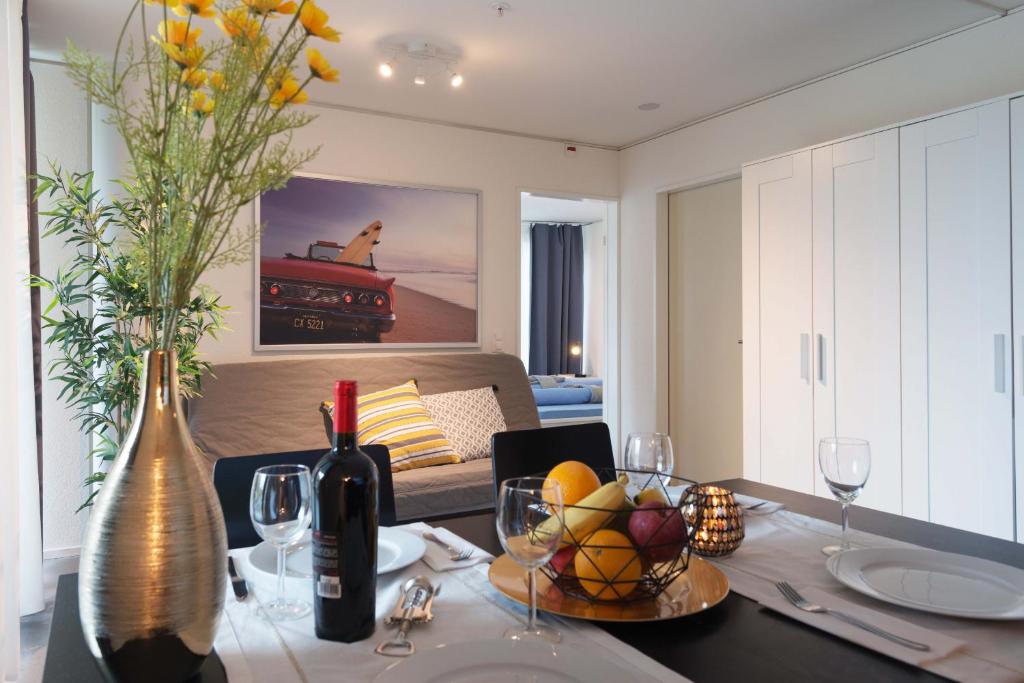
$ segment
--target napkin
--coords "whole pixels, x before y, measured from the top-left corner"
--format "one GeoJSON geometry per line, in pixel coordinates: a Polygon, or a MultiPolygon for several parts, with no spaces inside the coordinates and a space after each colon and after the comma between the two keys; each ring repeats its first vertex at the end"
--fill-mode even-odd
{"type": "Polygon", "coordinates": [[[877,652],[919,667],[944,658],[962,648],[964,642],[858,605],[818,589],[810,587],[797,587],[798,592],[810,602],[843,612],[899,636],[930,645],[931,651],[923,652],[905,647],[847,623],[832,615],[811,613],[798,609],[781,595],[759,601],[767,608],[877,652]]]}
{"type": "Polygon", "coordinates": [[[483,562],[489,563],[495,559],[492,555],[444,528],[438,527],[433,527],[421,522],[402,526],[403,529],[420,536],[426,532],[432,532],[438,539],[447,544],[459,548],[473,548],[473,553],[468,559],[456,562],[451,560],[447,551],[439,545],[425,539],[426,551],[423,560],[433,571],[440,572],[467,568],[483,562]]]}

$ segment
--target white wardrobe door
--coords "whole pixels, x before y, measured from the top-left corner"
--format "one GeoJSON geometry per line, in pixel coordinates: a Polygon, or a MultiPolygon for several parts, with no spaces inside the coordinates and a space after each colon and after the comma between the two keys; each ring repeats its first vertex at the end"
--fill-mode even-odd
{"type": "MultiPolygon", "coordinates": [[[[870,441],[872,460],[870,479],[857,504],[899,514],[902,509],[902,480],[900,406],[899,133],[894,129],[814,150],[814,340],[815,360],[814,393],[815,444],[826,435],[862,438],[870,441]]],[[[831,497],[819,471],[815,473],[815,494],[831,497]]]]}
{"type": "Polygon", "coordinates": [[[913,339],[910,355],[904,345],[904,405],[913,407],[904,413],[905,494],[914,513],[919,515],[923,484],[927,483],[927,508],[930,521],[1003,538],[1013,537],[1012,378],[1010,372],[1011,303],[1009,193],[1009,103],[1003,101],[901,128],[901,214],[903,286],[903,337],[913,339]],[[911,363],[913,349],[923,350],[924,358],[911,363]]]}
{"type": "Polygon", "coordinates": [[[1024,543],[1024,98],[1011,100],[1011,148],[1013,273],[1013,290],[1014,366],[1017,375],[1014,382],[1016,407],[1015,414],[1016,510],[1016,541],[1024,543]]]}
{"type": "MultiPolygon", "coordinates": [[[[744,224],[744,332],[745,450],[750,440],[757,439],[759,480],[769,484],[810,493],[814,478],[811,315],[811,153],[804,152],[744,168],[743,182],[744,224]],[[757,391],[757,406],[750,406],[748,400],[750,392],[757,391]],[[757,411],[757,436],[751,434],[755,420],[749,411],[757,411]],[[756,267],[749,264],[756,257],[756,267]]],[[[745,473],[753,469],[747,460],[753,455],[745,452],[745,473]]]]}

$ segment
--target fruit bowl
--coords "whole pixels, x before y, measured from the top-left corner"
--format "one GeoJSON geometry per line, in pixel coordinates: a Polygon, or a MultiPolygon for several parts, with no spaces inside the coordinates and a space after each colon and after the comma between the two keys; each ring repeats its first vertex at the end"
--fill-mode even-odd
{"type": "Polygon", "coordinates": [[[678,477],[624,469],[597,472],[600,481],[607,482],[575,503],[562,505],[564,524],[555,515],[535,530],[539,534],[563,532],[559,549],[551,560],[539,569],[563,594],[593,602],[630,602],[655,598],[687,570],[694,538],[703,520],[706,499],[695,482],[678,477]],[[683,492],[674,506],[666,487],[680,487],[683,492]]]}

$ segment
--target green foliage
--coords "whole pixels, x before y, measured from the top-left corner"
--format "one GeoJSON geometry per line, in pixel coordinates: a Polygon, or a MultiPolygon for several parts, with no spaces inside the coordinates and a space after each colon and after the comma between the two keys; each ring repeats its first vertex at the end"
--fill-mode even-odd
{"type": "MultiPolygon", "coordinates": [[[[145,333],[152,313],[144,270],[131,254],[144,248],[148,233],[139,226],[144,209],[132,187],[125,187],[126,198],[102,203],[93,187],[93,174],[65,174],[54,168],[52,177],[39,177],[36,198],[46,197],[52,208],[40,214],[47,218],[44,239],[59,239],[76,250],[74,257],[51,278],[33,277],[30,283],[53,295],[41,318],[47,342],[58,354],[48,367],[48,377],[62,386],[58,397],[75,410],[75,419],[83,432],[97,435],[90,458],[112,461],[128,429],[136,406],[144,352],[155,347],[145,333]]],[[[198,396],[202,374],[210,370],[210,364],[196,355],[200,339],[224,328],[223,315],[226,309],[212,293],[200,290],[178,313],[173,345],[178,355],[179,384],[184,397],[198,396]]],[[[96,471],[85,480],[87,487],[102,481],[105,473],[96,471]]],[[[89,506],[99,489],[93,491],[79,509],[89,506]]]]}

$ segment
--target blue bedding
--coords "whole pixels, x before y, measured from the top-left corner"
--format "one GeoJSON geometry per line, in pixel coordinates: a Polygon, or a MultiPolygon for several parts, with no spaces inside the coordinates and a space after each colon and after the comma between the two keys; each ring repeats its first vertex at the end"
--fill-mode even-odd
{"type": "Polygon", "coordinates": [[[545,388],[532,387],[533,393],[538,406],[547,406],[581,404],[590,404],[593,396],[592,390],[588,387],[567,387],[545,388]]]}
{"type": "Polygon", "coordinates": [[[603,414],[603,408],[602,404],[574,404],[570,405],[538,405],[538,412],[541,420],[573,418],[593,418],[600,419],[603,414]]]}

